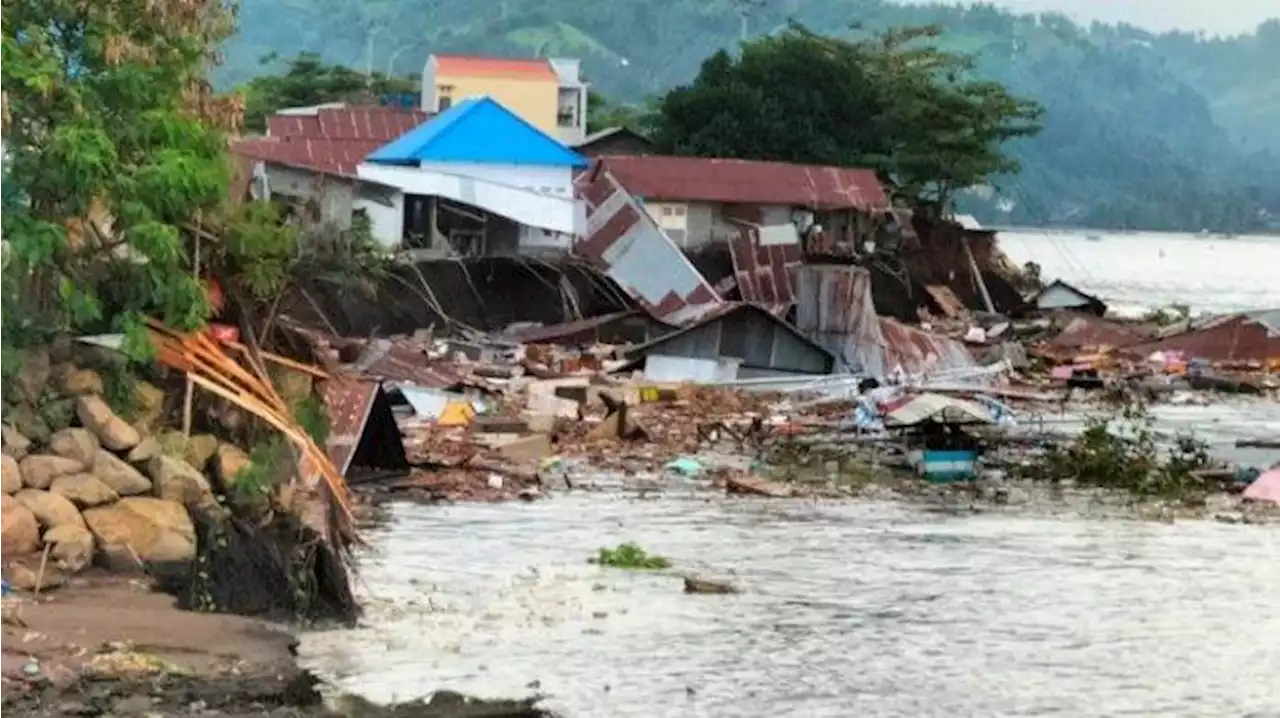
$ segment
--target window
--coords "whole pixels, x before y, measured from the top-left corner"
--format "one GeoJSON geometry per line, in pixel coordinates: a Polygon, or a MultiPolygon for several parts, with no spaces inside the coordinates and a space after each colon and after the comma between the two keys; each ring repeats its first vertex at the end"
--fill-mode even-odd
{"type": "Polygon", "coordinates": [[[438,101],[437,99],[437,111],[442,112],[449,109],[452,105],[452,95],[455,88],[451,85],[439,85],[437,88],[438,101]]]}
{"type": "Polygon", "coordinates": [[[669,205],[664,205],[662,208],[662,212],[663,216],[675,216],[675,208],[669,205]]]}
{"type": "Polygon", "coordinates": [[[674,215],[677,216],[681,216],[681,217],[686,215],[686,207],[683,205],[677,205],[674,209],[674,215]]]}

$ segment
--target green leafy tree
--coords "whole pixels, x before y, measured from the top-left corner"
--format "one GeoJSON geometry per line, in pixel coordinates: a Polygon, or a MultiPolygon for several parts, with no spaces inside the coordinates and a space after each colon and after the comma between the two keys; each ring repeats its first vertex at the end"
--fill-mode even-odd
{"type": "Polygon", "coordinates": [[[219,44],[231,31],[231,12],[217,0],[106,0],[90,3],[67,0],[6,0],[3,6],[3,71],[6,184],[19,194],[5,208],[2,219],[7,252],[4,268],[4,341],[11,345],[50,331],[123,331],[135,356],[148,354],[142,319],[149,314],[181,329],[200,328],[211,316],[204,283],[196,271],[198,245],[203,241],[201,268],[235,285],[239,278],[224,274],[227,268],[257,266],[256,258],[238,256],[227,247],[266,249],[268,257],[293,236],[277,222],[253,227],[251,241],[241,237],[247,227],[230,222],[226,204],[231,168],[227,155],[227,133],[239,128],[239,98],[215,98],[205,76],[219,44]]]}
{"type": "Polygon", "coordinates": [[[643,133],[648,130],[653,111],[642,106],[614,102],[596,90],[588,90],[588,106],[587,133],[593,133],[614,127],[623,127],[643,133]]]}
{"type": "MultiPolygon", "coordinates": [[[[261,131],[266,128],[266,118],[281,108],[313,105],[331,102],[369,103],[386,94],[417,91],[418,85],[411,79],[390,77],[376,72],[368,75],[344,66],[325,64],[316,53],[303,53],[289,61],[285,73],[259,76],[239,88],[244,96],[244,118],[247,129],[261,131]]],[[[263,65],[276,61],[276,56],[263,57],[263,65]]]]}
{"type": "Polygon", "coordinates": [[[874,168],[904,196],[939,208],[949,206],[958,189],[984,183],[994,176],[1018,171],[1018,162],[1003,151],[1005,141],[1037,133],[1041,110],[1036,103],[1018,98],[997,83],[971,78],[972,60],[966,56],[937,49],[931,43],[941,32],[933,27],[891,30],[870,38],[852,41],[816,35],[798,25],[781,33],[744,44],[739,58],[722,51],[709,58],[692,84],[675,88],[662,99],[654,119],[656,143],[675,153],[874,168]]]}

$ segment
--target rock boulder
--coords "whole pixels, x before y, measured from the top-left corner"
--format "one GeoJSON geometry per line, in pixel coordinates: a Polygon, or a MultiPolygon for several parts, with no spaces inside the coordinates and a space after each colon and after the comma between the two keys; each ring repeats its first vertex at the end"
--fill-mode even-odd
{"type": "Polygon", "coordinates": [[[199,471],[204,471],[208,463],[215,453],[219,442],[215,436],[208,434],[191,435],[186,441],[183,453],[183,457],[191,466],[199,471]]]}
{"type": "Polygon", "coordinates": [[[18,351],[17,372],[13,379],[13,386],[19,396],[33,405],[39,404],[40,399],[48,385],[52,370],[50,358],[48,351],[42,348],[26,348],[18,351]]]}
{"type": "Polygon", "coordinates": [[[3,482],[3,494],[10,495],[15,493],[23,488],[23,483],[22,476],[18,462],[12,457],[7,454],[0,454],[0,476],[3,482]]]}
{"type": "Polygon", "coordinates": [[[147,497],[127,497],[114,504],[86,510],[84,518],[95,538],[102,558],[107,565],[116,568],[136,568],[138,559],[144,562],[173,562],[188,561],[194,558],[196,550],[195,528],[186,510],[178,503],[147,497]]]}
{"type": "Polygon", "coordinates": [[[68,428],[57,432],[50,438],[50,450],[56,455],[78,461],[86,469],[92,468],[100,447],[97,437],[89,429],[79,428],[68,428]]]}
{"type": "Polygon", "coordinates": [[[25,486],[34,489],[47,489],[55,479],[61,476],[84,472],[86,467],[80,461],[62,456],[52,455],[36,454],[27,456],[20,462],[21,472],[25,486]]]}
{"type": "Polygon", "coordinates": [[[6,556],[34,552],[39,546],[39,527],[33,511],[5,493],[0,499],[3,503],[0,512],[0,550],[6,556]]]}
{"type": "Polygon", "coordinates": [[[218,447],[213,460],[213,473],[225,488],[233,485],[236,475],[251,464],[251,460],[248,454],[233,444],[223,443],[218,447]]]}
{"type": "Polygon", "coordinates": [[[152,489],[152,484],[138,469],[106,450],[99,450],[93,465],[93,474],[100,480],[121,496],[138,495],[150,493],[152,489]]]}
{"type": "Polygon", "coordinates": [[[76,408],[76,413],[82,424],[97,436],[102,446],[113,451],[126,451],[136,446],[141,440],[138,431],[127,422],[116,415],[101,396],[97,395],[79,396],[76,408]]]}
{"type": "Polygon", "coordinates": [[[158,441],[153,437],[148,436],[142,439],[134,448],[130,450],[126,457],[127,461],[131,464],[145,464],[162,452],[162,448],[158,441]]]}
{"type": "Polygon", "coordinates": [[[50,529],[43,536],[44,543],[51,546],[50,555],[55,561],[57,566],[63,570],[72,573],[79,572],[91,564],[94,556],[95,542],[93,534],[85,527],[67,524],[50,529]]]}
{"type": "Polygon", "coordinates": [[[183,460],[164,455],[160,455],[153,458],[148,464],[148,471],[153,483],[155,495],[162,500],[172,501],[192,509],[200,509],[216,504],[210,485],[202,474],[183,460]]]}
{"type": "Polygon", "coordinates": [[[82,473],[58,477],[54,480],[48,490],[52,493],[65,497],[78,507],[87,508],[117,501],[119,496],[113,489],[92,474],[82,473]]]}
{"type": "Polygon", "coordinates": [[[42,575],[37,569],[19,563],[6,567],[3,574],[13,587],[21,591],[47,590],[59,587],[65,583],[65,577],[53,568],[47,568],[42,575]]]}
{"type": "Polygon", "coordinates": [[[72,396],[99,394],[104,393],[104,382],[101,376],[97,372],[86,369],[77,369],[73,367],[61,377],[61,386],[63,393],[72,396]]]}
{"type": "Polygon", "coordinates": [[[163,424],[165,409],[165,395],[161,389],[148,382],[139,380],[134,382],[133,389],[133,402],[135,413],[135,420],[134,425],[145,434],[154,434],[163,424]]]}
{"type": "Polygon", "coordinates": [[[15,428],[7,424],[0,426],[0,438],[2,442],[4,452],[15,459],[20,460],[26,456],[30,449],[31,441],[15,428]]]}
{"type": "Polygon", "coordinates": [[[33,489],[25,489],[15,494],[14,499],[31,510],[39,524],[46,528],[53,528],[63,525],[85,526],[84,521],[79,511],[71,501],[60,495],[45,491],[33,489]]]}
{"type": "Polygon", "coordinates": [[[31,441],[39,443],[47,441],[52,433],[48,425],[38,411],[31,405],[24,403],[19,403],[13,407],[9,413],[9,420],[15,429],[31,441]]]}

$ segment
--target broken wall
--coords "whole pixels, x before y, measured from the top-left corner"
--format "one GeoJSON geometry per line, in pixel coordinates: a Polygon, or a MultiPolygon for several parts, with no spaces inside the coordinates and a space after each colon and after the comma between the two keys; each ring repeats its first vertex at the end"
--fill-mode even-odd
{"type": "Polygon", "coordinates": [[[315,278],[291,289],[281,301],[280,313],[291,317],[306,326],[343,336],[390,336],[432,327],[439,336],[457,335],[461,325],[489,333],[523,321],[551,324],[630,309],[634,305],[612,281],[580,262],[567,261],[555,263],[512,257],[481,257],[464,259],[435,259],[394,266],[386,277],[366,290],[315,278]]]}

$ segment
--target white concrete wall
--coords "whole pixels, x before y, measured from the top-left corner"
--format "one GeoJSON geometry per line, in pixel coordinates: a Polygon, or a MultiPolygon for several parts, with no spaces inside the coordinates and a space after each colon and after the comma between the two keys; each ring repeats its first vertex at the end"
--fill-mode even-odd
{"type": "Polygon", "coordinates": [[[462,176],[505,185],[530,189],[563,197],[573,198],[573,170],[569,167],[553,167],[530,165],[515,165],[476,163],[433,163],[423,162],[420,168],[422,172],[437,173],[462,176]]]}
{"type": "Polygon", "coordinates": [[[390,205],[371,199],[362,197],[356,199],[353,205],[353,209],[363,209],[369,217],[373,236],[379,245],[387,249],[395,249],[401,244],[403,236],[404,204],[404,193],[394,192],[390,205]]]}
{"type": "MultiPolygon", "coordinates": [[[[470,174],[427,170],[416,168],[365,163],[358,167],[358,174],[363,179],[396,188],[405,194],[442,197],[480,208],[527,226],[568,234],[579,234],[585,226],[585,215],[581,204],[572,197],[542,194],[511,183],[500,182],[495,178],[522,179],[497,173],[490,174],[496,179],[486,179],[470,174]]],[[[534,182],[549,181],[556,173],[531,171],[522,178],[534,182]]],[[[449,169],[482,167],[461,165],[443,165],[449,169]]],[[[529,168],[535,170],[554,168],[529,168]]],[[[566,177],[570,171],[565,167],[566,177]]]]}

